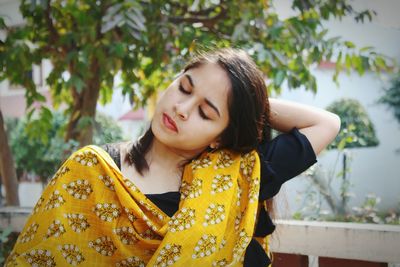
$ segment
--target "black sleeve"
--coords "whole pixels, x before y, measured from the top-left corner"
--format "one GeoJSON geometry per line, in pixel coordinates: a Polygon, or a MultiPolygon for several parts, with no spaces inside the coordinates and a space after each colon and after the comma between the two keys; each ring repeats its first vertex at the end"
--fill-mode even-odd
{"type": "Polygon", "coordinates": [[[261,166],[261,182],[259,200],[265,200],[271,198],[278,193],[283,183],[307,170],[312,165],[317,162],[315,152],[314,152],[310,143],[306,136],[299,132],[298,128],[294,128],[288,133],[284,133],[279,135],[270,141],[262,144],[257,149],[260,156],[261,166]]]}

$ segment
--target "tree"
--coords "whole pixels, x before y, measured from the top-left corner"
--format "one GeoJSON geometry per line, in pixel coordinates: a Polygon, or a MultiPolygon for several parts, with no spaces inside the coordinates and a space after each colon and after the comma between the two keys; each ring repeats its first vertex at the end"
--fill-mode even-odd
{"type": "Polygon", "coordinates": [[[311,171],[307,172],[307,175],[320,194],[324,198],[335,216],[339,216],[344,217],[349,215],[348,205],[350,181],[347,175],[349,172],[349,157],[347,149],[367,147],[374,147],[379,145],[379,141],[375,133],[375,128],[365,109],[360,102],[354,99],[349,99],[343,98],[330,104],[326,109],[338,115],[341,119],[341,130],[333,142],[328,147],[328,149],[336,149],[338,152],[338,160],[340,155],[342,158],[342,171],[336,174],[336,163],[334,169],[330,171],[324,171],[322,167],[317,166],[311,171]],[[331,185],[332,181],[335,176],[341,176],[342,178],[340,189],[340,196],[332,189],[331,185]]]}
{"type": "Polygon", "coordinates": [[[329,38],[322,22],[331,18],[341,18],[348,15],[362,21],[373,16],[373,11],[356,12],[346,0],[313,2],[302,0],[293,0],[292,7],[299,14],[282,21],[272,9],[273,1],[155,1],[134,1],[116,0],[94,1],[87,0],[73,1],[42,1],[22,0],[20,8],[26,24],[17,28],[7,28],[7,39],[2,43],[1,69],[2,77],[26,87],[28,104],[33,112],[31,104],[35,101],[43,101],[43,97],[37,90],[28,73],[32,68],[32,64],[38,64],[44,59],[49,59],[54,67],[46,81],[50,88],[55,105],[67,102],[69,118],[65,139],[76,139],[84,146],[92,141],[95,108],[98,100],[105,103],[110,100],[114,86],[114,78],[117,73],[121,73],[123,93],[129,95],[135,104],[142,104],[180,68],[180,64],[197,45],[213,43],[217,46],[234,45],[244,47],[252,54],[269,78],[271,90],[278,90],[285,79],[291,89],[303,86],[313,91],[317,89],[315,79],[309,71],[311,65],[326,60],[335,60],[337,64],[337,74],[340,70],[354,68],[361,74],[366,70],[379,71],[388,67],[385,58],[369,47],[357,50],[352,42],[344,42],[337,38],[329,38]],[[236,14],[239,9],[242,15],[236,14]]]}
{"type": "MultiPolygon", "coordinates": [[[[400,73],[396,73],[392,79],[390,84],[387,89],[386,87],[382,96],[378,99],[378,103],[386,105],[386,106],[392,113],[398,123],[400,123],[400,73]]],[[[400,153],[400,148],[396,148],[396,153],[400,153]]]]}
{"type": "Polygon", "coordinates": [[[3,115],[0,109],[0,175],[3,183],[5,187],[6,195],[6,205],[12,205],[17,206],[19,205],[18,190],[18,185],[17,178],[15,170],[13,156],[10,149],[6,132],[4,126],[3,115]]]}
{"type": "Polygon", "coordinates": [[[370,47],[357,49],[352,42],[343,41],[338,37],[330,38],[323,22],[330,19],[341,19],[346,16],[352,16],[358,21],[371,20],[374,13],[368,10],[359,12],[353,9],[349,0],[323,1],[293,0],[292,7],[298,15],[282,20],[273,10],[273,1],[210,0],[192,1],[163,1],[105,0],[101,1],[83,0],[76,1],[44,0],[21,0],[20,9],[26,23],[19,27],[8,27],[2,22],[0,26],[6,33],[6,39],[0,42],[0,80],[7,79],[13,84],[19,84],[25,87],[29,115],[37,119],[31,128],[40,127],[39,134],[50,128],[51,112],[43,105],[40,112],[31,104],[46,100],[38,91],[30,74],[32,66],[46,59],[52,63],[53,68],[45,83],[50,87],[55,108],[65,102],[69,119],[64,140],[76,139],[82,145],[91,143],[93,134],[93,124],[97,102],[107,103],[111,99],[115,75],[120,74],[123,83],[118,85],[136,106],[144,105],[153,93],[166,85],[192,52],[203,45],[216,47],[236,46],[246,49],[254,58],[268,78],[269,90],[278,91],[284,81],[292,88],[304,87],[315,92],[317,88],[315,78],[310,72],[310,67],[323,61],[336,61],[335,81],[340,71],[354,69],[361,74],[368,69],[376,72],[389,69],[388,59],[370,47]]]}
{"type": "MultiPolygon", "coordinates": [[[[61,163],[68,156],[63,152],[76,149],[78,144],[72,140],[65,142],[62,136],[63,130],[63,126],[67,122],[68,118],[60,112],[55,112],[51,122],[52,128],[46,135],[46,139],[38,137],[30,137],[26,131],[27,123],[27,118],[25,117],[18,119],[8,120],[6,123],[9,135],[9,141],[15,161],[17,172],[19,178],[26,174],[33,174],[39,177],[44,185],[54,174],[61,163]]],[[[93,144],[100,145],[124,140],[123,139],[122,130],[112,118],[101,113],[97,113],[95,122],[93,144]]]]}
{"type": "Polygon", "coordinates": [[[392,111],[394,116],[398,123],[400,123],[400,73],[399,73],[394,77],[392,78],[391,83],[389,87],[385,89],[384,93],[380,98],[378,101],[379,103],[384,104],[392,111]]]}

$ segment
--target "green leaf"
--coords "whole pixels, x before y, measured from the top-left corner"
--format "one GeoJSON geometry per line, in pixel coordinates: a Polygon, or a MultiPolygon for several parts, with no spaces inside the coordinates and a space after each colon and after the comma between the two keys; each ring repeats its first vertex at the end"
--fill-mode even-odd
{"type": "Polygon", "coordinates": [[[356,99],[341,99],[334,102],[327,107],[328,110],[338,115],[341,119],[341,130],[334,142],[330,144],[329,149],[336,148],[340,150],[345,148],[362,147],[370,147],[377,146],[379,143],[375,133],[374,127],[366,111],[356,99]]]}
{"type": "Polygon", "coordinates": [[[75,75],[71,75],[70,79],[68,80],[66,85],[70,87],[72,87],[76,89],[78,93],[81,93],[84,86],[85,85],[83,80],[79,77],[75,75]]]}
{"type": "Polygon", "coordinates": [[[126,51],[126,45],[123,43],[117,43],[113,44],[111,48],[111,52],[118,57],[122,58],[125,55],[126,51]]]}
{"type": "Polygon", "coordinates": [[[4,243],[8,241],[8,237],[12,232],[12,227],[10,226],[5,227],[7,228],[0,229],[1,230],[0,235],[0,241],[1,239],[2,243],[4,243]]]}
{"type": "Polygon", "coordinates": [[[373,50],[373,47],[371,46],[365,46],[367,47],[362,47],[360,50],[360,52],[367,52],[373,50]]]}
{"type": "Polygon", "coordinates": [[[383,58],[381,57],[377,57],[375,60],[375,65],[382,70],[383,70],[387,68],[386,65],[386,64],[383,58]]]}
{"type": "Polygon", "coordinates": [[[347,54],[346,53],[345,60],[345,65],[347,69],[351,69],[352,65],[352,60],[351,55],[347,54]]]}
{"type": "Polygon", "coordinates": [[[4,20],[1,16],[0,19],[0,28],[2,29],[6,28],[6,25],[4,20]]]}
{"type": "Polygon", "coordinates": [[[360,75],[364,74],[365,70],[363,67],[363,63],[361,57],[360,57],[357,55],[353,55],[352,58],[352,64],[353,66],[357,71],[360,75]]]}
{"type": "Polygon", "coordinates": [[[279,71],[275,74],[274,78],[274,82],[276,87],[280,87],[282,83],[285,78],[286,74],[285,75],[285,71],[281,70],[277,70],[279,71]]]}
{"type": "Polygon", "coordinates": [[[354,43],[353,43],[349,41],[345,41],[344,44],[347,48],[355,48],[355,47],[354,43]]]}
{"type": "Polygon", "coordinates": [[[93,122],[94,119],[88,116],[82,116],[79,120],[78,124],[77,129],[81,130],[84,129],[90,125],[94,123],[93,122]]]}

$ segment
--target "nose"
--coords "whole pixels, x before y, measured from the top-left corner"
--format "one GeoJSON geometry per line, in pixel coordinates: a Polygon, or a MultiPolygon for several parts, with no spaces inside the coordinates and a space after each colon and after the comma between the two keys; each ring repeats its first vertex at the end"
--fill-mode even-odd
{"type": "Polygon", "coordinates": [[[183,120],[187,120],[188,118],[188,114],[187,110],[183,108],[181,104],[176,104],[175,107],[175,112],[178,117],[183,120]]]}
{"type": "Polygon", "coordinates": [[[175,112],[178,117],[183,120],[187,120],[189,118],[192,107],[191,101],[185,101],[177,103],[174,106],[175,112]]]}

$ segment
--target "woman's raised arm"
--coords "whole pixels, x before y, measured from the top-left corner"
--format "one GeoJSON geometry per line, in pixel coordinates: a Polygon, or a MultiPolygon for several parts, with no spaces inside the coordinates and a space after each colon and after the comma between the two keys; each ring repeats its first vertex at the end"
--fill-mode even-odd
{"type": "Polygon", "coordinates": [[[281,132],[287,132],[295,127],[299,129],[299,131],[307,137],[316,155],[320,153],[336,136],[340,129],[340,118],[335,114],[325,110],[310,106],[289,101],[269,98],[270,108],[270,119],[271,127],[281,132]]]}

